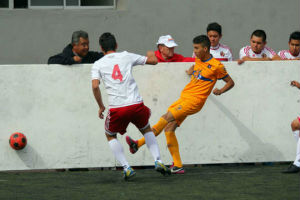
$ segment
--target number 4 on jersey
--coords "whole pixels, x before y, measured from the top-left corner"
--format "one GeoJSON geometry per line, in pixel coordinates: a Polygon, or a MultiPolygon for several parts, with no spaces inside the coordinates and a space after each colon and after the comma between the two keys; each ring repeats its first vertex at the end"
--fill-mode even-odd
{"type": "Polygon", "coordinates": [[[116,64],[113,69],[112,76],[113,79],[116,80],[118,79],[122,82],[123,77],[120,71],[118,64],[116,64]]]}

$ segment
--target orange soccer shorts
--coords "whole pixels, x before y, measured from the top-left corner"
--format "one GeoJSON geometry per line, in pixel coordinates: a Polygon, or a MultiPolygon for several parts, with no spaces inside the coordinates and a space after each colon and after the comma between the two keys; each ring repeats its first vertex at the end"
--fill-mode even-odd
{"type": "Polygon", "coordinates": [[[184,99],[180,98],[172,104],[168,109],[169,112],[171,112],[176,121],[178,126],[183,122],[188,115],[191,115],[196,113],[200,111],[205,103],[206,101],[206,99],[198,99],[194,101],[195,100],[189,99],[184,99]]]}

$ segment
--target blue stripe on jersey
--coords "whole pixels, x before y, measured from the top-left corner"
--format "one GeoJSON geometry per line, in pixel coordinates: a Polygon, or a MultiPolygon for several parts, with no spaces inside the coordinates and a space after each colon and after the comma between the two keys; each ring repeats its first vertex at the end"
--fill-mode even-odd
{"type": "Polygon", "coordinates": [[[229,76],[228,74],[223,77],[217,80],[219,80],[224,79],[229,76]]]}
{"type": "Polygon", "coordinates": [[[200,73],[197,78],[204,81],[208,81],[212,82],[214,81],[210,79],[202,76],[200,73]]]}

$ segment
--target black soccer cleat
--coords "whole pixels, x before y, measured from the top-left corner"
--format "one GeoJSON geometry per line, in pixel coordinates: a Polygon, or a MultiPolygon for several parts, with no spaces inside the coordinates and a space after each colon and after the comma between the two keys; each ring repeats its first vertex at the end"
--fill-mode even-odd
{"type": "Polygon", "coordinates": [[[284,171],[282,172],[285,173],[298,173],[300,171],[300,167],[295,166],[297,165],[292,164],[284,171]]]}

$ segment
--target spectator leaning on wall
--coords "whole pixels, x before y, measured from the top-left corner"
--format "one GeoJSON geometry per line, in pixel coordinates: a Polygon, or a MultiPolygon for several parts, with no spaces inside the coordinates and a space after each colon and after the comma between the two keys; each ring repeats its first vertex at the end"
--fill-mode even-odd
{"type": "Polygon", "coordinates": [[[250,42],[250,46],[246,46],[241,49],[239,54],[240,60],[238,60],[238,63],[241,64],[245,61],[264,61],[277,60],[281,60],[281,59],[275,52],[275,51],[270,48],[266,46],[267,41],[266,40],[266,34],[264,30],[255,30],[251,35],[250,42]]]}
{"type": "Polygon", "coordinates": [[[157,56],[158,62],[193,62],[196,60],[193,58],[189,57],[185,57],[179,54],[174,53],[175,47],[178,46],[175,42],[171,35],[163,35],[165,36],[160,36],[157,43],[156,42],[158,50],[156,51],[155,52],[155,53],[156,58],[157,56]]]}
{"type": "Polygon", "coordinates": [[[289,46],[289,50],[283,50],[278,52],[278,55],[282,58],[280,59],[287,60],[300,60],[300,32],[298,31],[294,31],[290,36],[288,44],[289,46]]]}
{"type": "MultiPolygon", "coordinates": [[[[233,59],[232,53],[230,48],[229,47],[225,45],[220,43],[220,41],[222,37],[222,29],[221,25],[215,22],[208,24],[207,29],[207,35],[211,43],[210,52],[214,58],[220,61],[232,61],[233,59]]],[[[193,52],[193,57],[195,57],[195,55],[193,52]]]]}
{"type": "Polygon", "coordinates": [[[48,59],[48,64],[59,64],[68,65],[84,63],[93,63],[102,57],[103,57],[103,53],[93,52],[94,51],[89,51],[89,42],[88,33],[84,31],[80,30],[81,31],[75,31],[72,35],[72,37],[71,44],[67,45],[64,49],[62,53],[52,56],[48,59]]]}

